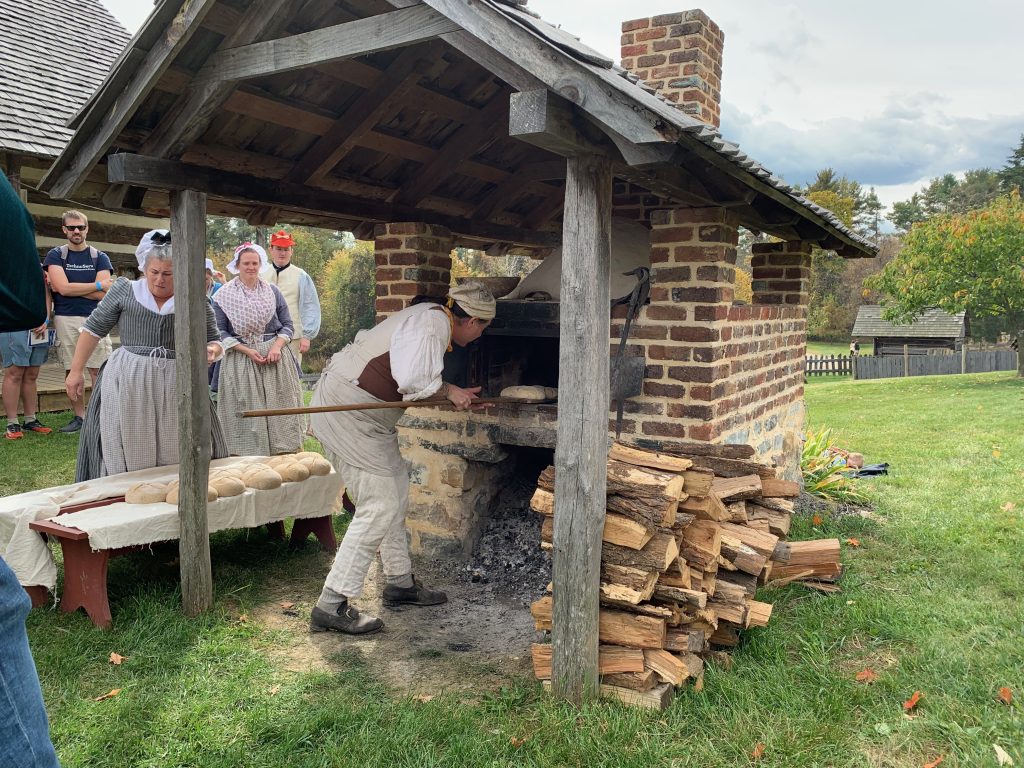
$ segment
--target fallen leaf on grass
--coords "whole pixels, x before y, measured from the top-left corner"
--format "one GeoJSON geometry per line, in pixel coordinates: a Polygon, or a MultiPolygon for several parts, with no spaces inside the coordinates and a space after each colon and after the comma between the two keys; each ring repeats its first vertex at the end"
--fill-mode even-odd
{"type": "Polygon", "coordinates": [[[846,541],[847,544],[853,547],[860,547],[861,543],[858,539],[854,538],[847,538],[846,541]]]}
{"type": "Polygon", "coordinates": [[[1001,457],[1001,451],[999,450],[993,450],[992,452],[992,456],[997,459],[1001,457]]]}
{"type": "Polygon", "coordinates": [[[239,615],[238,620],[241,623],[245,623],[249,620],[247,614],[243,614],[239,615]]]}
{"type": "Polygon", "coordinates": [[[1014,762],[1012,758],[1001,746],[994,744],[993,747],[995,751],[999,766],[1013,766],[1014,762]]]}
{"type": "Polygon", "coordinates": [[[820,526],[823,522],[823,517],[819,514],[814,514],[812,517],[812,526],[820,526]]]}
{"type": "Polygon", "coordinates": [[[941,755],[933,761],[925,764],[921,768],[937,768],[944,760],[945,755],[941,755]]]}
{"type": "Polygon", "coordinates": [[[270,697],[275,695],[280,691],[281,687],[280,685],[275,685],[270,688],[269,693],[270,697]]]}
{"type": "Polygon", "coordinates": [[[525,744],[528,740],[528,737],[519,738],[514,736],[509,739],[511,744],[514,748],[518,748],[525,744]]]}
{"type": "Polygon", "coordinates": [[[911,697],[911,698],[903,703],[903,708],[905,712],[911,712],[915,709],[919,702],[923,698],[923,694],[919,691],[915,691],[911,697]]]}
{"type": "Polygon", "coordinates": [[[855,678],[857,682],[868,684],[876,682],[878,679],[878,674],[869,668],[866,668],[856,674],[855,678]]]}
{"type": "Polygon", "coordinates": [[[93,700],[97,702],[112,698],[116,696],[120,693],[122,689],[115,688],[117,689],[113,689],[107,693],[97,697],[93,700]]]}
{"type": "Polygon", "coordinates": [[[289,610],[295,607],[295,602],[281,602],[280,607],[285,610],[289,610]]]}
{"type": "Polygon", "coordinates": [[[114,652],[111,652],[109,656],[109,661],[114,665],[121,665],[125,658],[121,655],[114,652]]]}
{"type": "Polygon", "coordinates": [[[1007,512],[1013,511],[1016,507],[1015,503],[1011,502],[1007,502],[1001,505],[1001,510],[1007,512]]]}
{"type": "Polygon", "coordinates": [[[1012,690],[1008,687],[1000,687],[998,697],[1004,704],[1009,705],[1013,702],[1013,695],[1012,690]]]}
{"type": "Polygon", "coordinates": [[[751,757],[756,760],[760,758],[763,754],[766,748],[765,744],[758,742],[752,752],[751,757]]]}
{"type": "Polygon", "coordinates": [[[431,701],[435,696],[431,694],[418,694],[413,697],[414,701],[423,702],[427,702],[431,701]]]}

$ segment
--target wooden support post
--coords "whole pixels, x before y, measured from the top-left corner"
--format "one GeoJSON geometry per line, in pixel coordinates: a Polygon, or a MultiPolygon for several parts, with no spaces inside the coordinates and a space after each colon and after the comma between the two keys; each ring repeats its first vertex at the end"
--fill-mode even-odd
{"type": "Polygon", "coordinates": [[[610,397],[608,344],[610,288],[608,283],[612,181],[611,160],[603,156],[583,155],[568,159],[563,231],[563,257],[561,279],[561,334],[559,368],[560,403],[557,429],[553,573],[553,693],[577,704],[598,696],[598,628],[601,552],[606,500],[606,467],[608,448],[608,410],[610,397]]]}
{"type": "Polygon", "coordinates": [[[966,339],[961,346],[961,374],[965,374],[968,372],[967,367],[968,369],[967,360],[968,360],[966,339]]]}
{"type": "Polygon", "coordinates": [[[213,600],[212,577],[207,516],[207,488],[212,447],[211,438],[211,404],[208,385],[206,303],[204,259],[206,250],[206,193],[189,190],[172,191],[170,199],[175,287],[175,328],[177,392],[179,400],[179,468],[180,566],[184,614],[193,616],[210,608],[213,600]]]}
{"type": "Polygon", "coordinates": [[[903,373],[904,377],[910,377],[909,364],[909,345],[904,343],[903,348],[903,373]]]}

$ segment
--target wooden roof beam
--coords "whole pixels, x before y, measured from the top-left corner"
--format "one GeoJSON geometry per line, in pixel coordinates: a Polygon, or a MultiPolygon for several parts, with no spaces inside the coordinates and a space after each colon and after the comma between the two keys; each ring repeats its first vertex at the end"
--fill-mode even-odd
{"type": "MultiPolygon", "coordinates": [[[[230,80],[209,80],[192,84],[178,100],[170,113],[162,119],[141,149],[141,154],[159,157],[177,158],[181,156],[187,146],[199,138],[207,128],[214,115],[228,97],[237,83],[230,80]]],[[[252,43],[268,32],[284,26],[283,13],[291,0],[257,0],[241,19],[237,27],[227,35],[210,59],[216,58],[220,53],[252,43]]]]}
{"type": "Polygon", "coordinates": [[[509,105],[503,95],[499,94],[485,107],[481,110],[474,122],[463,126],[454,132],[435,156],[414,178],[412,182],[403,187],[395,197],[395,202],[404,205],[415,205],[457,173],[460,164],[479,152],[496,139],[506,135],[506,111],[509,105]]]}
{"type": "Polygon", "coordinates": [[[535,182],[554,179],[564,179],[566,175],[566,164],[561,159],[525,165],[494,188],[473,211],[472,218],[486,219],[495,212],[502,210],[535,182]]]}
{"type": "Polygon", "coordinates": [[[415,6],[275,40],[255,43],[213,54],[194,79],[194,85],[215,81],[235,81],[267,76],[406,46],[432,39],[460,28],[445,16],[424,5],[415,6]]]}
{"type": "Polygon", "coordinates": [[[425,56],[428,60],[437,50],[432,46],[425,51],[411,47],[401,53],[386,71],[379,85],[379,90],[367,90],[356,101],[304,155],[287,178],[288,182],[309,183],[314,184],[330,172],[333,168],[357,143],[360,138],[369,132],[386,116],[400,108],[402,99],[423,75],[422,62],[425,56]]]}
{"type": "Polygon", "coordinates": [[[299,211],[306,211],[337,218],[380,222],[415,221],[444,226],[453,232],[471,239],[492,242],[502,242],[529,247],[549,248],[561,241],[560,233],[500,225],[426,211],[410,206],[367,200],[335,192],[330,192],[301,185],[240,174],[228,173],[174,161],[131,154],[116,154],[108,157],[107,168],[109,182],[170,191],[189,189],[200,190],[215,198],[252,205],[266,205],[299,211]]]}

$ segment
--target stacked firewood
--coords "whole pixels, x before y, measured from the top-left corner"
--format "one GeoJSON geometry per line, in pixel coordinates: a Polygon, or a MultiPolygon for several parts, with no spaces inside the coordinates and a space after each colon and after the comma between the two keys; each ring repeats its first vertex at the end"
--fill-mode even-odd
{"type": "MultiPolygon", "coordinates": [[[[607,465],[607,510],[603,532],[599,627],[601,694],[651,709],[668,707],[675,689],[688,685],[701,689],[705,659],[723,658],[738,642],[741,630],[767,625],[773,605],[754,599],[758,586],[811,578],[817,583],[834,581],[840,574],[839,539],[787,542],[794,502],[800,491],[798,483],[777,479],[773,468],[749,460],[755,451],[747,445],[686,444],[678,454],[655,453],[617,443],[612,446],[607,465]]],[[[530,508],[544,516],[541,547],[551,548],[555,507],[553,466],[542,472],[530,508]]],[[[552,647],[537,643],[532,650],[535,675],[549,681],[552,673],[552,647]]],[[[551,630],[553,597],[549,593],[531,606],[537,630],[551,630]]]]}

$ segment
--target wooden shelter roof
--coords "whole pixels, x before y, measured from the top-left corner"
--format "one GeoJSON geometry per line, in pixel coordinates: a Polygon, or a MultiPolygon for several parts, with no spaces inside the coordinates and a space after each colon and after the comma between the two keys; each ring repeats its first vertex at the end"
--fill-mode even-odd
{"type": "Polygon", "coordinates": [[[851,335],[855,337],[900,338],[942,338],[955,339],[967,336],[966,312],[951,314],[937,308],[927,308],[911,322],[904,324],[894,324],[882,318],[883,307],[876,305],[861,305],[858,310],[858,314],[851,335]]]}
{"type": "Polygon", "coordinates": [[[129,39],[128,33],[98,0],[0,0],[0,112],[0,151],[50,159],[60,154],[73,132],[67,125],[68,120],[97,88],[129,39]]]}
{"type": "Polygon", "coordinates": [[[615,157],[616,209],[645,217],[657,207],[728,206],[744,226],[789,240],[812,240],[847,257],[874,256],[874,246],[842,225],[832,214],[808,201],[706,125],[687,116],[602,55],[526,11],[518,1],[483,0],[162,0],[92,99],[72,122],[77,131],[42,183],[50,195],[67,196],[111,153],[124,153],[108,162],[107,172],[116,185],[104,194],[103,204],[127,210],[166,211],[168,189],[195,188],[209,193],[209,212],[242,217],[254,223],[285,221],[371,233],[374,222],[421,221],[449,226],[462,243],[479,247],[496,244],[541,248],[559,243],[566,155],[598,151],[615,157]]]}

